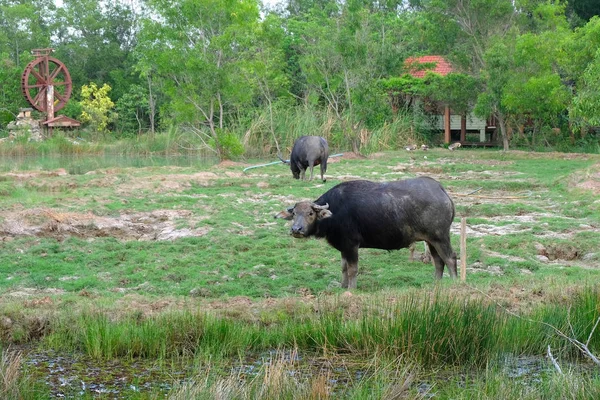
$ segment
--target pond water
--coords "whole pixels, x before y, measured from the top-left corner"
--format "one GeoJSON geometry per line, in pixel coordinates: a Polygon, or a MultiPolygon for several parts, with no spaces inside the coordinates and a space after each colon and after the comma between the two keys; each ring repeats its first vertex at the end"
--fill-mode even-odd
{"type": "MultiPolygon", "coordinates": [[[[129,397],[133,392],[161,394],[167,396],[170,391],[179,384],[190,382],[196,377],[201,376],[206,366],[199,367],[190,359],[158,361],[140,359],[132,360],[95,360],[80,354],[69,354],[50,351],[37,351],[32,349],[24,356],[24,368],[29,376],[46,387],[52,398],[78,398],[85,396],[96,398],[125,399],[129,397]]],[[[364,361],[349,355],[345,357],[324,358],[314,354],[302,354],[292,350],[273,350],[223,362],[221,372],[226,376],[234,376],[243,381],[248,381],[257,376],[265,365],[284,364],[285,373],[299,381],[316,376],[326,376],[328,385],[334,394],[349,384],[358,382],[367,375],[368,365],[364,361]]],[[[543,357],[528,357],[508,355],[498,361],[502,374],[527,386],[535,386],[554,367],[543,357]]],[[[418,391],[425,398],[435,397],[436,381],[415,381],[418,391]]],[[[571,364],[572,371],[584,371],[586,366],[571,364]]],[[[458,378],[457,384],[462,387],[465,382],[458,378]]]]}
{"type": "Polygon", "coordinates": [[[69,174],[74,175],[84,174],[90,171],[105,168],[130,168],[153,167],[171,166],[186,167],[201,167],[205,168],[218,163],[218,159],[210,155],[189,155],[167,156],[133,156],[109,155],[72,155],[46,156],[0,157],[0,172],[29,171],[36,171],[55,170],[61,168],[65,169],[69,174]]]}
{"type": "Polygon", "coordinates": [[[177,382],[183,382],[187,377],[192,375],[193,364],[180,361],[157,362],[143,359],[131,360],[116,359],[112,360],[95,360],[82,355],[61,353],[49,351],[27,353],[24,360],[24,369],[29,377],[45,385],[52,398],[79,398],[83,396],[117,399],[128,397],[128,393],[137,392],[159,392],[168,393],[177,382]]]}

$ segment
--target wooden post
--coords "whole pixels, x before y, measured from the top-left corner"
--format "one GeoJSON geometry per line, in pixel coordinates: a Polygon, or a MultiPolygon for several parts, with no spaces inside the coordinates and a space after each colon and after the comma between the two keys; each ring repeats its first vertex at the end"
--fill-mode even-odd
{"type": "Polygon", "coordinates": [[[466,251],[466,217],[461,217],[461,223],[460,246],[460,258],[461,262],[460,271],[460,278],[462,282],[466,282],[466,260],[467,256],[466,251]]]}
{"type": "Polygon", "coordinates": [[[451,124],[450,113],[450,109],[448,105],[445,106],[444,121],[444,143],[449,144],[451,141],[451,124]]]}
{"type": "Polygon", "coordinates": [[[460,139],[461,143],[464,143],[466,140],[466,122],[467,124],[466,114],[462,114],[461,117],[461,126],[460,139]]]}

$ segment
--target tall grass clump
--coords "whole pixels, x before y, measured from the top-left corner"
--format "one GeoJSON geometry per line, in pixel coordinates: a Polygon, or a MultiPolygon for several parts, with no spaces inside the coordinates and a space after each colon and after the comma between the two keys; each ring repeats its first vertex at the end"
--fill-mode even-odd
{"type": "Polygon", "coordinates": [[[158,155],[181,154],[194,154],[201,151],[202,144],[195,134],[183,131],[176,127],[172,126],[165,131],[153,134],[138,135],[133,138],[121,139],[108,146],[106,150],[112,154],[125,155],[158,155]]]}
{"type": "MultiPolygon", "coordinates": [[[[302,351],[321,353],[336,352],[367,355],[378,354],[390,358],[404,356],[423,366],[467,366],[480,367],[507,354],[545,354],[548,345],[561,354],[574,354],[576,348],[563,336],[557,334],[557,329],[585,343],[588,339],[600,312],[598,293],[596,289],[585,291],[575,297],[571,306],[545,306],[523,317],[508,313],[495,304],[452,297],[438,293],[421,297],[414,295],[401,296],[393,306],[372,298],[356,316],[347,316],[341,299],[319,306],[321,311],[310,317],[297,319],[290,315],[280,318],[276,322],[246,321],[190,311],[172,312],[149,317],[137,314],[114,317],[105,312],[86,312],[76,317],[65,317],[53,327],[45,340],[50,347],[66,350],[79,350],[94,358],[137,357],[150,358],[191,357],[215,359],[283,347],[296,347],[302,351]]],[[[590,339],[590,349],[597,353],[599,349],[598,333],[590,339]]]]}
{"type": "MultiPolygon", "coordinates": [[[[411,399],[422,398],[413,387],[415,375],[412,365],[407,365],[397,359],[390,362],[379,359],[373,360],[360,371],[361,379],[336,382],[336,378],[326,367],[316,370],[306,371],[297,361],[296,353],[277,351],[274,356],[262,363],[257,372],[246,374],[234,369],[228,376],[220,376],[208,369],[192,380],[179,385],[169,394],[169,400],[218,399],[334,399],[338,398],[357,399],[411,399]]],[[[323,360],[325,365],[336,360],[323,360]]],[[[346,371],[352,377],[352,371],[346,371]]]]}
{"type": "Polygon", "coordinates": [[[120,357],[131,358],[139,357],[152,358],[190,357],[204,355],[214,358],[236,355],[251,347],[253,343],[261,341],[257,339],[261,334],[261,327],[241,323],[200,313],[186,312],[165,313],[154,317],[144,317],[137,314],[114,318],[103,312],[87,312],[75,317],[66,317],[54,327],[53,332],[46,337],[45,341],[50,348],[83,351],[86,355],[98,359],[108,359],[120,357]]]}
{"type": "Polygon", "coordinates": [[[317,389],[310,386],[317,386],[309,379],[297,379],[290,371],[294,369],[292,359],[282,352],[277,355],[273,360],[263,363],[258,372],[252,376],[245,376],[240,372],[234,372],[224,378],[214,374],[209,370],[192,380],[176,386],[169,395],[169,400],[217,399],[290,399],[302,397],[308,393],[318,390],[322,396],[309,398],[319,398],[324,399],[329,398],[327,388],[317,389]]]}
{"type": "Polygon", "coordinates": [[[489,367],[481,373],[471,371],[461,379],[461,384],[456,384],[456,380],[452,381],[441,382],[433,389],[436,398],[463,400],[478,399],[537,400],[541,399],[552,400],[562,400],[566,399],[583,400],[600,398],[600,379],[598,375],[569,371],[564,374],[560,374],[550,369],[537,371],[531,374],[511,375],[502,367],[489,367]]]}
{"type": "MultiPolygon", "coordinates": [[[[333,117],[324,111],[310,106],[302,107],[291,107],[286,104],[276,104],[272,110],[265,109],[248,124],[242,137],[242,142],[246,149],[246,156],[263,156],[276,155],[278,150],[282,153],[282,157],[288,157],[295,141],[301,136],[310,135],[321,136],[328,140],[331,149],[344,147],[342,141],[337,140],[333,132],[336,128],[336,123],[333,117]]],[[[242,129],[242,124],[238,129],[242,129]]]]}
{"type": "Polygon", "coordinates": [[[55,132],[53,136],[44,140],[39,142],[29,141],[27,136],[20,136],[11,141],[6,141],[0,144],[0,155],[8,157],[38,156],[61,155],[102,154],[105,146],[99,143],[92,143],[70,138],[63,134],[55,132]]]}
{"type": "Polygon", "coordinates": [[[462,301],[439,295],[431,297],[419,298],[412,296],[407,296],[394,305],[381,308],[374,305],[367,306],[372,311],[365,311],[361,317],[353,320],[345,319],[341,314],[323,316],[300,337],[295,339],[300,343],[304,340],[309,340],[305,344],[323,348],[332,348],[341,351],[368,353],[379,352],[390,357],[406,356],[422,365],[481,365],[497,355],[503,329],[508,319],[497,311],[495,306],[473,301],[462,301]]]}
{"type": "Polygon", "coordinates": [[[550,304],[532,314],[531,320],[542,322],[537,324],[538,328],[547,335],[548,339],[540,340],[540,344],[548,344],[574,356],[585,356],[575,344],[572,339],[585,344],[596,357],[600,356],[600,327],[596,325],[600,317],[600,289],[596,286],[586,288],[580,292],[573,294],[573,298],[569,304],[550,304]]]}
{"type": "Polygon", "coordinates": [[[404,114],[400,114],[390,123],[386,123],[372,132],[369,138],[368,142],[364,148],[364,152],[367,154],[373,153],[378,151],[395,150],[402,148],[407,145],[421,143],[425,141],[424,137],[414,129],[412,117],[404,114]]]}
{"type": "Polygon", "coordinates": [[[8,400],[21,398],[20,393],[20,380],[21,376],[22,354],[21,352],[2,350],[0,361],[0,398],[8,400]]]}

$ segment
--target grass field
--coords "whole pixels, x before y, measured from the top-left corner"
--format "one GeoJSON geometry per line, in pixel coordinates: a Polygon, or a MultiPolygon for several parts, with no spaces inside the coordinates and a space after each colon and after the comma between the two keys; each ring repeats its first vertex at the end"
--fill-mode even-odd
{"type": "Polygon", "coordinates": [[[15,377],[0,387],[4,398],[51,398],[57,396],[119,398],[219,398],[466,398],[561,398],[564,393],[580,399],[598,396],[598,367],[589,366],[572,345],[553,330],[550,325],[585,343],[591,333],[590,348],[600,354],[600,334],[592,328],[600,312],[600,155],[433,149],[429,151],[376,153],[365,159],[350,153],[330,160],[326,183],[293,180],[289,168],[279,163],[242,172],[244,168],[271,160],[255,160],[207,165],[201,161],[149,163],[130,159],[109,164],[74,158],[61,167],[32,160],[20,168],[2,164],[0,176],[0,335],[3,345],[2,377],[15,377]],[[460,217],[467,217],[467,282],[433,281],[434,266],[409,260],[408,251],[361,250],[357,291],[350,293],[340,288],[340,254],[323,241],[289,237],[289,224],[272,216],[300,200],[313,200],[341,181],[356,179],[387,181],[423,175],[438,179],[452,195],[457,212],[451,241],[458,255],[460,217]],[[46,363],[57,363],[56,357],[74,357],[69,361],[115,371],[129,384],[117,385],[109,378],[98,391],[99,379],[75,369],[53,376],[46,363]],[[523,357],[531,357],[536,365],[521,379],[511,378],[511,365],[523,363],[523,357]],[[544,357],[549,344],[568,373],[558,374],[544,357]],[[143,378],[153,368],[164,375],[143,378]],[[168,382],[167,386],[146,385],[147,381],[168,382]],[[66,377],[77,377],[60,387],[66,377]]]}

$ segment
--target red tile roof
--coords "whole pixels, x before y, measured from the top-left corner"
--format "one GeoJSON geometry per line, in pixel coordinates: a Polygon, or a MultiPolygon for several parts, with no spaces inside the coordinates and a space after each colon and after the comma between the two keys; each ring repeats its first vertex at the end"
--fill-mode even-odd
{"type": "Polygon", "coordinates": [[[454,71],[451,64],[445,59],[441,56],[424,56],[420,57],[409,57],[405,62],[405,66],[413,77],[421,78],[425,76],[426,72],[430,71],[444,76],[454,71]],[[419,64],[429,64],[431,63],[435,63],[435,67],[425,69],[419,68],[419,64]]]}

